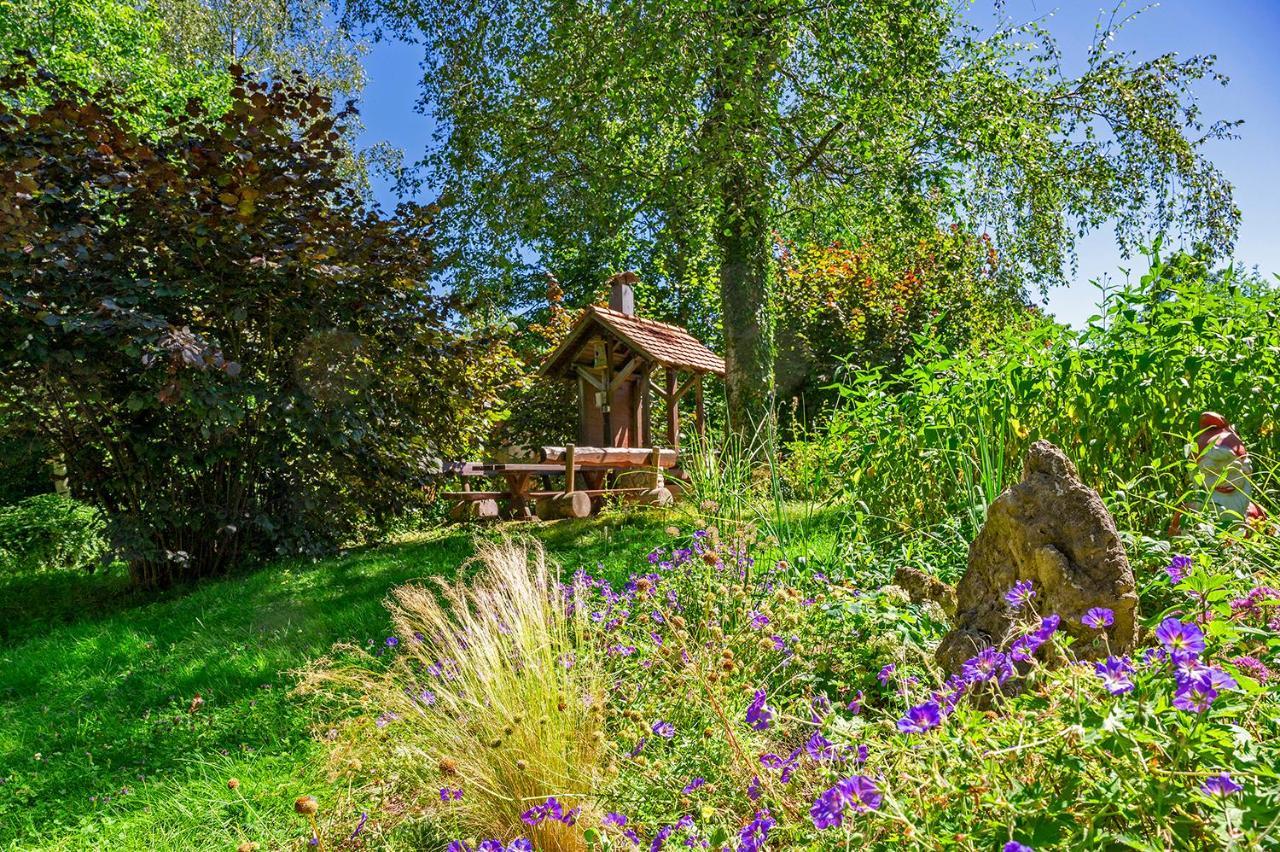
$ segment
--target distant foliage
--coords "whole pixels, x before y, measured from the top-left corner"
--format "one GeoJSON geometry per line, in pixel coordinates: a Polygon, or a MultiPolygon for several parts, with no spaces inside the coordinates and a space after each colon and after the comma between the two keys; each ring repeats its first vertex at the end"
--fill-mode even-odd
{"type": "Polygon", "coordinates": [[[957,348],[993,332],[1026,308],[1020,293],[1001,272],[998,255],[988,235],[974,236],[955,228],[905,240],[864,241],[855,246],[806,244],[783,245],[777,300],[779,305],[777,377],[778,395],[784,406],[789,399],[804,393],[808,405],[818,408],[825,397],[822,388],[832,382],[841,366],[899,368],[917,345],[917,335],[925,335],[941,347],[957,348]]]}
{"type": "Polygon", "coordinates": [[[300,82],[260,83],[235,70],[229,111],[216,116],[194,101],[168,120],[163,139],[135,132],[130,103],[46,73],[41,84],[53,94],[48,104],[22,112],[10,104],[34,80],[34,69],[22,65],[0,78],[0,380],[5,407],[65,455],[74,493],[105,510],[137,582],[147,584],[218,571],[247,557],[324,550],[354,536],[375,532],[400,511],[421,501],[424,479],[443,453],[454,453],[488,431],[498,389],[510,378],[513,359],[498,343],[470,339],[451,330],[451,305],[427,290],[433,210],[405,207],[395,219],[380,218],[344,178],[342,128],[351,112],[334,113],[329,98],[300,82]]]}
{"type": "MultiPolygon", "coordinates": [[[[181,110],[190,98],[217,105],[218,111],[227,105],[231,81],[222,62],[212,64],[180,61],[165,50],[166,26],[154,3],[140,5],[120,0],[0,0],[0,64],[12,63],[20,54],[28,53],[57,78],[71,81],[91,91],[110,86],[116,99],[129,106],[120,119],[137,128],[162,128],[168,111],[181,110]]],[[[56,93],[56,86],[46,90],[43,81],[35,78],[20,94],[24,100],[46,101],[56,93]]],[[[11,87],[5,97],[16,94],[11,87]]]]}
{"type": "Polygon", "coordinates": [[[577,442],[578,436],[576,388],[572,382],[536,376],[546,358],[568,335],[579,314],[565,305],[563,290],[557,280],[551,278],[547,281],[545,316],[528,324],[518,338],[521,344],[517,350],[524,371],[522,377],[505,388],[503,416],[489,439],[487,448],[501,458],[526,458],[540,446],[577,442]]]}
{"type": "Polygon", "coordinates": [[[105,550],[104,530],[105,524],[100,512],[90,506],[56,494],[42,494],[19,501],[16,505],[0,506],[0,572],[12,573],[48,570],[90,568],[105,550]]]}
{"type": "Polygon", "coordinates": [[[1153,254],[1151,270],[1134,285],[1110,295],[1106,312],[1078,333],[1031,313],[993,338],[954,353],[936,343],[909,357],[903,369],[892,374],[880,369],[853,371],[841,381],[839,402],[824,436],[793,453],[791,478],[803,484],[813,470],[844,471],[837,487],[874,525],[925,527],[951,517],[969,517],[971,526],[981,522],[984,508],[1019,472],[1023,453],[1031,441],[1044,437],[1062,447],[1078,465],[1086,482],[1102,490],[1114,489],[1131,498],[1133,528],[1162,528],[1190,482],[1184,450],[1202,410],[1218,410],[1235,423],[1254,456],[1264,461],[1280,458],[1280,326],[1280,292],[1271,284],[1230,269],[1212,272],[1202,258],[1181,253],[1164,262],[1153,254]],[[937,487],[938,482],[955,482],[958,487],[937,487]]]}

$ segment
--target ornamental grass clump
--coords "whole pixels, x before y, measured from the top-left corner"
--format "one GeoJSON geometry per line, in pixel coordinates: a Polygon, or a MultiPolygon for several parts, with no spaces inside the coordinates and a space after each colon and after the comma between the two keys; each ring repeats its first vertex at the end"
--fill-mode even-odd
{"type": "Polygon", "coordinates": [[[477,543],[479,574],[434,586],[406,585],[394,589],[388,604],[398,641],[385,643],[374,652],[347,647],[315,666],[304,680],[303,689],[349,707],[354,713],[332,734],[337,769],[366,775],[371,788],[398,803],[391,811],[424,814],[459,837],[458,848],[475,847],[478,838],[529,839],[537,849],[552,852],[584,848],[576,818],[599,777],[605,690],[600,664],[585,639],[585,607],[575,606],[575,588],[558,585],[539,543],[506,541],[477,543]],[[528,814],[555,801],[559,817],[533,821],[528,814]]]}

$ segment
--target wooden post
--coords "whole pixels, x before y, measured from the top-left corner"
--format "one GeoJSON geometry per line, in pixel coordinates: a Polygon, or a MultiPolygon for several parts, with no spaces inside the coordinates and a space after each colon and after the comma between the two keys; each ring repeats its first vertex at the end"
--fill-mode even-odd
{"type": "Polygon", "coordinates": [[[636,409],[637,415],[635,444],[642,447],[652,445],[651,413],[651,366],[647,361],[642,370],[636,389],[636,409]]]}
{"type": "Polygon", "coordinates": [[[604,435],[603,446],[614,446],[612,412],[612,393],[611,389],[612,381],[612,357],[608,340],[602,338],[597,345],[597,361],[603,363],[603,401],[601,407],[603,422],[604,435]]]}
{"type": "Polygon", "coordinates": [[[651,464],[653,468],[652,488],[656,489],[664,487],[664,480],[661,465],[661,453],[660,448],[655,447],[652,451],[651,458],[651,464]]]}
{"type": "Polygon", "coordinates": [[[699,373],[697,378],[697,382],[694,388],[695,396],[695,416],[696,430],[700,438],[705,439],[706,431],[705,416],[703,379],[705,374],[699,373]]]}
{"type": "Polygon", "coordinates": [[[591,439],[588,434],[587,413],[587,391],[585,379],[580,375],[577,376],[577,395],[579,426],[579,430],[578,439],[580,443],[589,444],[591,439]]]}
{"type": "Polygon", "coordinates": [[[565,455],[565,493],[572,493],[575,489],[575,447],[572,443],[566,446],[565,455]]]}
{"type": "Polygon", "coordinates": [[[679,401],[677,395],[677,370],[673,367],[667,367],[665,371],[666,375],[667,421],[667,434],[668,442],[672,448],[679,449],[679,401]]]}

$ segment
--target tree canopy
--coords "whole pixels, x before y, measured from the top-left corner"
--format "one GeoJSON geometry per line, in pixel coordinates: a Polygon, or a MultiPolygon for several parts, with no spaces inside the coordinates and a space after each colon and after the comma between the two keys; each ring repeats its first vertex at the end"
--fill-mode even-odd
{"type": "MultiPolygon", "coordinates": [[[[1238,218],[1229,185],[1201,153],[1201,142],[1230,134],[1227,123],[1203,124],[1192,95],[1196,81],[1217,80],[1212,57],[1138,57],[1115,49],[1116,25],[1101,26],[1080,74],[1067,74],[1052,37],[1040,26],[1006,24],[987,34],[973,28],[949,0],[861,0],[820,4],[790,0],[635,0],[606,4],[536,0],[350,0],[350,15],[424,44],[423,104],[437,120],[438,132],[425,154],[426,175],[453,212],[447,237],[458,259],[456,285],[496,306],[518,306],[542,280],[529,268],[565,262],[598,281],[605,269],[630,264],[673,287],[718,286],[727,359],[729,412],[740,427],[769,403],[774,344],[770,297],[777,271],[774,236],[823,242],[889,232],[908,242],[954,224],[972,234],[989,233],[1004,260],[1000,272],[1021,285],[1046,286],[1064,279],[1077,235],[1113,221],[1126,248],[1178,222],[1181,232],[1220,251],[1231,247],[1238,218]]],[[[572,293],[574,280],[552,269],[572,293]]]]}
{"type": "Polygon", "coordinates": [[[343,171],[342,123],[351,111],[334,112],[328,96],[300,82],[265,83],[232,67],[229,110],[217,115],[193,99],[154,136],[136,131],[127,102],[25,65],[0,77],[0,421],[31,425],[66,459],[72,491],[108,512],[114,544],[140,584],[219,571],[245,558],[325,549],[369,531],[423,500],[423,487],[442,453],[457,453],[491,426],[496,390],[509,380],[510,359],[502,348],[454,333],[451,302],[428,291],[434,211],[406,206],[391,220],[370,209],[343,171]],[[7,105],[39,75],[49,103],[22,111],[7,105]]]}

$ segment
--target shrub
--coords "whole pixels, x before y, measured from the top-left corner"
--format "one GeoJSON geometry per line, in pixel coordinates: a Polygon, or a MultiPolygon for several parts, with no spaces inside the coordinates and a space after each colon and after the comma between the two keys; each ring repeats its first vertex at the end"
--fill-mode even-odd
{"type": "Polygon", "coordinates": [[[926,335],[938,346],[951,351],[987,337],[1025,309],[1025,301],[1009,270],[1002,270],[989,235],[976,237],[955,227],[926,233],[919,240],[902,237],[863,241],[857,246],[802,244],[781,246],[777,305],[784,306],[786,319],[778,328],[777,394],[784,403],[801,396],[812,416],[832,400],[831,384],[842,364],[851,363],[862,369],[881,367],[896,372],[917,345],[917,336],[926,335]]]}
{"type": "MultiPolygon", "coordinates": [[[[971,536],[984,517],[985,507],[1019,474],[1022,456],[1031,442],[1044,437],[1070,454],[1086,482],[1104,493],[1115,491],[1112,506],[1123,526],[1148,532],[1165,527],[1192,482],[1184,450],[1203,410],[1221,411],[1237,425],[1256,460],[1280,459],[1280,325],[1280,290],[1232,269],[1212,273],[1198,258],[1180,254],[1164,262],[1153,254],[1151,269],[1139,283],[1110,295],[1107,310],[1078,333],[1032,313],[976,347],[956,353],[930,345],[911,356],[902,371],[852,370],[838,385],[839,400],[826,431],[789,458],[788,479],[801,484],[823,475],[855,513],[857,526],[868,536],[881,537],[963,520],[960,535],[971,536]]],[[[1264,486],[1258,498],[1265,506],[1269,499],[1264,486]]]]}
{"type": "Polygon", "coordinates": [[[20,66],[0,78],[0,408],[36,431],[51,451],[63,453],[76,491],[108,514],[112,537],[139,585],[220,572],[241,561],[287,553],[315,553],[380,530],[397,514],[424,501],[423,486],[442,453],[458,452],[489,429],[499,389],[516,365],[500,342],[457,333],[452,305],[428,288],[434,210],[406,205],[394,219],[369,206],[347,178],[342,130],[352,116],[302,81],[266,83],[234,69],[229,110],[217,116],[194,100],[155,137],[132,129],[129,104],[106,89],[93,93],[49,74],[41,79],[51,101],[22,112],[11,107],[36,71],[20,66]]]}
{"type": "Polygon", "coordinates": [[[43,494],[24,499],[15,505],[0,507],[0,569],[8,572],[92,568],[105,550],[103,534],[105,525],[100,512],[94,508],[70,498],[54,494],[43,494]]]}
{"type": "Polygon", "coordinates": [[[446,826],[465,837],[506,838],[527,834],[540,850],[581,850],[581,833],[574,825],[586,795],[594,791],[602,770],[605,683],[595,648],[587,642],[588,616],[579,587],[560,588],[539,544],[505,541],[478,544],[479,575],[431,588],[413,584],[395,589],[388,604],[396,632],[375,653],[349,648],[341,658],[321,661],[309,673],[302,688],[346,706],[354,713],[341,727],[334,755],[339,770],[368,767],[383,796],[404,796],[417,808],[429,807],[446,826]],[[550,798],[560,810],[543,812],[550,798]]]}

